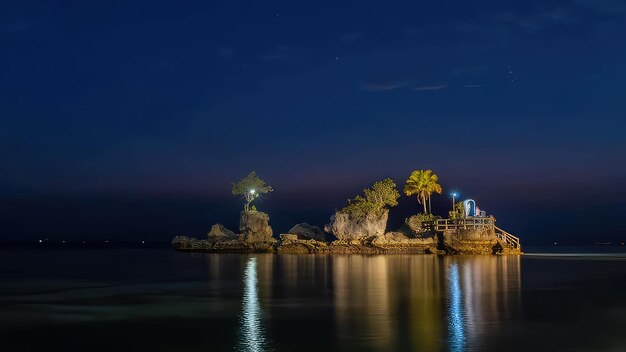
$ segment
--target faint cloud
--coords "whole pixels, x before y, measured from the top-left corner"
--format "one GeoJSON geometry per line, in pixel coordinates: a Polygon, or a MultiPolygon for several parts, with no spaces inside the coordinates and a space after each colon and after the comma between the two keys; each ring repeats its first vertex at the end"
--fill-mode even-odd
{"type": "MultiPolygon", "coordinates": [[[[508,12],[501,12],[490,15],[480,20],[461,21],[453,25],[457,31],[469,34],[479,34],[483,35],[490,34],[505,34],[516,28],[529,33],[539,33],[549,28],[560,26],[567,26],[574,25],[580,22],[579,18],[573,13],[572,9],[564,7],[559,7],[544,11],[536,11],[528,13],[508,12]]],[[[582,2],[587,0],[578,0],[582,2]]],[[[590,2],[596,0],[588,0],[590,2]]]]}
{"type": "Polygon", "coordinates": [[[409,26],[404,29],[405,33],[409,34],[410,35],[417,35],[422,33],[424,31],[416,27],[409,26]]]}
{"type": "Polygon", "coordinates": [[[484,66],[479,66],[464,68],[463,68],[454,69],[450,72],[455,75],[472,75],[485,74],[487,71],[487,66],[482,65],[484,66]]]}
{"type": "Polygon", "coordinates": [[[439,84],[441,85],[422,86],[413,88],[413,91],[433,91],[440,90],[444,89],[448,87],[446,84],[439,84]]]}
{"type": "Polygon", "coordinates": [[[540,32],[552,26],[559,26],[574,25],[578,23],[578,18],[574,16],[570,10],[562,8],[557,8],[552,10],[533,13],[526,15],[521,15],[511,12],[501,13],[495,16],[498,21],[512,24],[528,32],[535,33],[540,32]]]}
{"type": "Polygon", "coordinates": [[[217,50],[218,57],[219,56],[226,59],[230,58],[234,56],[234,49],[231,47],[222,47],[217,50]]]}
{"type": "Polygon", "coordinates": [[[615,15],[626,15],[626,1],[622,0],[576,0],[576,3],[584,7],[590,8],[598,12],[606,14],[615,15]]]}
{"type": "Polygon", "coordinates": [[[295,63],[300,62],[304,60],[304,56],[301,48],[293,46],[277,46],[273,51],[266,54],[260,56],[260,59],[268,61],[283,63],[295,63]]]}
{"type": "Polygon", "coordinates": [[[372,82],[363,84],[358,87],[359,91],[372,92],[389,91],[399,89],[407,86],[406,82],[398,81],[389,81],[387,82],[372,82]]]}
{"type": "Polygon", "coordinates": [[[0,33],[6,33],[13,34],[26,32],[36,27],[36,25],[34,22],[27,20],[14,20],[0,25],[0,33]]]}
{"type": "Polygon", "coordinates": [[[475,34],[482,34],[492,32],[495,30],[501,31],[501,29],[497,29],[494,24],[490,23],[482,23],[474,21],[466,21],[460,22],[454,25],[457,30],[464,33],[475,34]]]}
{"type": "Polygon", "coordinates": [[[353,43],[359,40],[363,37],[363,34],[361,33],[356,32],[353,32],[349,33],[345,33],[341,35],[339,39],[341,42],[348,43],[353,43]]]}
{"type": "Polygon", "coordinates": [[[467,88],[481,88],[485,86],[481,84],[480,84],[467,84],[462,87],[467,88]]]}

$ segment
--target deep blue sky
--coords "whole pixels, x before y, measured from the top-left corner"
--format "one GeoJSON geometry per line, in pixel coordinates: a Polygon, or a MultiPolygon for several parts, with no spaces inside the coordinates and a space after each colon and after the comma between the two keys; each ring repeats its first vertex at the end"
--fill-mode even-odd
{"type": "MultiPolygon", "coordinates": [[[[221,1],[3,1],[0,5],[0,153],[4,167],[0,176],[1,216],[0,239],[79,238],[168,239],[175,234],[204,233],[214,221],[236,227],[239,201],[230,195],[229,183],[254,170],[276,189],[259,203],[271,216],[276,232],[284,232],[299,221],[322,225],[334,209],[377,179],[391,177],[401,186],[411,170],[429,168],[438,173],[447,194],[452,187],[495,215],[501,225],[532,243],[613,241],[626,240],[622,223],[626,213],[626,2],[619,0],[522,1],[486,1],[392,2],[370,1],[221,1]]],[[[392,219],[392,227],[418,208],[415,199],[403,198],[392,219]]],[[[435,199],[435,211],[447,213],[448,197],[435,199]]]]}

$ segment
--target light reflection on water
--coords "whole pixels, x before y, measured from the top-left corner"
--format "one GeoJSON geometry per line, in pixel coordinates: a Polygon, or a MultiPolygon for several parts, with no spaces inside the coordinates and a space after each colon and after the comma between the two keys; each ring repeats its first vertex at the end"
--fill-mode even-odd
{"type": "Polygon", "coordinates": [[[250,257],[245,265],[244,276],[244,290],[242,302],[241,322],[237,351],[248,351],[252,352],[263,351],[267,349],[267,343],[262,325],[262,313],[259,301],[258,288],[257,261],[257,257],[250,257]]]}
{"type": "MultiPolygon", "coordinates": [[[[99,329],[106,328],[110,337],[105,347],[129,348],[128,340],[143,344],[147,341],[156,346],[176,346],[170,350],[307,351],[322,350],[326,351],[442,351],[489,350],[505,328],[520,320],[520,259],[516,256],[477,256],[389,255],[363,256],[356,255],[192,254],[167,252],[173,260],[163,262],[164,255],[148,254],[144,268],[136,273],[112,269],[103,273],[129,273],[122,282],[110,280],[103,283],[67,280],[56,283],[45,281],[50,274],[26,280],[24,273],[14,281],[0,281],[0,335],[3,328],[30,335],[33,331],[59,343],[74,335],[80,324],[89,323],[90,330],[79,330],[85,340],[97,339],[99,329]],[[142,282],[148,274],[164,281],[142,282]],[[50,326],[58,326],[54,333],[48,333],[50,326]]],[[[54,263],[83,268],[88,276],[102,264],[102,256],[86,264],[83,255],[77,261],[62,252],[54,263]]],[[[133,263],[145,263],[129,252],[127,261],[120,261],[120,268],[128,268],[133,263]]],[[[6,334],[4,338],[24,335],[6,334]]],[[[16,337],[16,345],[25,341],[16,337]]]]}
{"type": "Polygon", "coordinates": [[[464,328],[462,316],[461,293],[459,282],[459,277],[458,264],[455,263],[450,266],[449,271],[450,302],[448,323],[448,327],[450,338],[450,351],[463,351],[464,343],[464,328]]]}
{"type": "Polygon", "coordinates": [[[242,276],[244,281],[239,350],[258,351],[276,347],[269,343],[263,325],[261,304],[266,304],[269,315],[286,315],[294,322],[302,317],[292,315],[313,310],[311,318],[324,313],[315,309],[327,299],[334,319],[333,330],[328,332],[335,340],[336,350],[443,350],[454,351],[479,350],[489,345],[491,337],[497,335],[501,325],[519,316],[521,288],[520,269],[520,256],[457,256],[451,257],[398,255],[360,256],[342,256],[260,255],[248,259],[242,276]],[[280,289],[289,293],[285,298],[280,295],[280,289]],[[263,285],[257,280],[260,273],[263,285]],[[282,305],[290,308],[286,313],[282,305]],[[263,268],[258,274],[257,266],[263,268]],[[264,301],[280,302],[270,304],[264,301]]]}
{"type": "Polygon", "coordinates": [[[489,343],[489,335],[498,333],[498,327],[505,321],[514,317],[519,313],[520,277],[519,257],[448,257],[442,258],[435,256],[374,256],[368,257],[352,256],[338,257],[329,258],[333,266],[335,323],[340,346],[345,350],[355,346],[363,349],[388,350],[447,350],[454,351],[475,350],[489,343]]]}

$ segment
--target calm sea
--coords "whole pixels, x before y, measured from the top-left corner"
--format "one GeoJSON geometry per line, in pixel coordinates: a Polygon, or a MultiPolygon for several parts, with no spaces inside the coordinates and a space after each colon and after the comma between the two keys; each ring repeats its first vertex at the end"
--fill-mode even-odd
{"type": "Polygon", "coordinates": [[[0,351],[326,351],[626,351],[626,256],[620,248],[609,253],[604,248],[562,250],[558,253],[518,256],[470,256],[396,255],[363,256],[351,255],[193,254],[164,249],[86,249],[62,250],[6,249],[0,251],[0,351]]]}

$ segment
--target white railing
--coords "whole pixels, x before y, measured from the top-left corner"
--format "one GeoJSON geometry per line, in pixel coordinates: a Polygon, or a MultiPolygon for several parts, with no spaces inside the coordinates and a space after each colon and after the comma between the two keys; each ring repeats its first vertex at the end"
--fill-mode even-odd
{"type": "Polygon", "coordinates": [[[465,229],[486,229],[493,228],[495,222],[493,218],[464,218],[460,219],[438,219],[436,222],[436,231],[452,230],[465,229]]]}
{"type": "Polygon", "coordinates": [[[520,248],[520,239],[517,237],[507,232],[496,226],[494,226],[496,231],[495,232],[498,239],[507,243],[510,247],[518,249],[520,248]]]}

